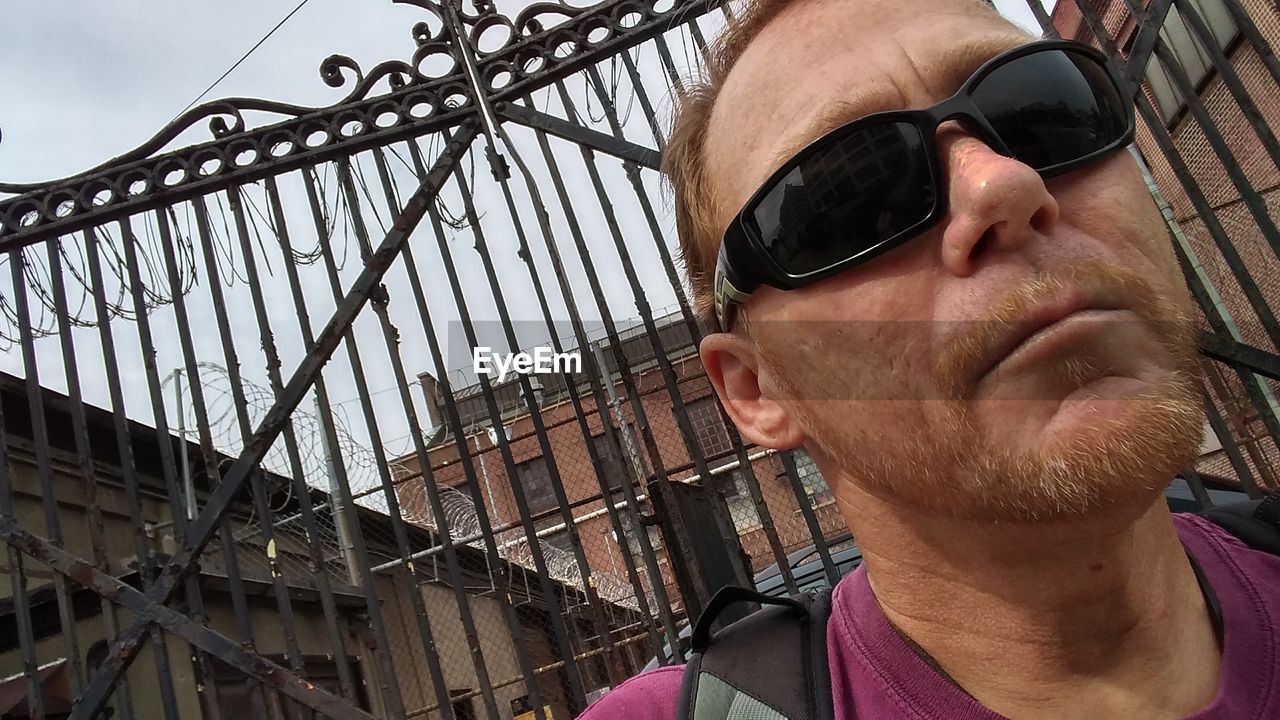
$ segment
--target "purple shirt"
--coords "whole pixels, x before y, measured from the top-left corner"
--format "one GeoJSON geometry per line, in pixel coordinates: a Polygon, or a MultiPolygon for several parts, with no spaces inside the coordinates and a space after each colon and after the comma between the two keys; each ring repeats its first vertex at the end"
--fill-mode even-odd
{"type": "MultiPolygon", "coordinates": [[[[1175,515],[1175,524],[1186,548],[1199,564],[1220,605],[1224,644],[1218,693],[1210,705],[1186,720],[1274,720],[1280,717],[1280,664],[1278,660],[1277,627],[1280,622],[1280,558],[1253,550],[1211,522],[1193,515],[1175,515]]],[[[915,720],[1007,720],[980,704],[929,666],[892,628],[873,595],[862,566],[837,585],[827,634],[836,718],[843,718],[852,711],[859,718],[882,720],[901,718],[915,720]]],[[[579,720],[675,720],[683,667],[669,666],[632,678],[589,708],[579,720]]]]}

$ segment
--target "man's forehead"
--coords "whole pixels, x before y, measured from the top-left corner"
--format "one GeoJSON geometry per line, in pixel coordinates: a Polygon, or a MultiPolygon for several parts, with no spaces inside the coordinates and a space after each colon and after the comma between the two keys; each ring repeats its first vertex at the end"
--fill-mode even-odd
{"type": "Polygon", "coordinates": [[[873,112],[932,104],[953,92],[976,67],[1001,51],[1029,41],[1029,37],[974,0],[801,0],[785,10],[752,42],[724,84],[713,113],[706,148],[708,167],[718,196],[735,210],[761,180],[807,142],[848,121],[873,112]]]}

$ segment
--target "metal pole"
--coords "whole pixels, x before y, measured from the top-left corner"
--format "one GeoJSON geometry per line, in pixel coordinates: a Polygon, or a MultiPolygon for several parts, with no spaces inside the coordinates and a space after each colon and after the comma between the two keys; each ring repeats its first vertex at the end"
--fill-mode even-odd
{"type": "Polygon", "coordinates": [[[179,447],[181,464],[183,493],[187,520],[193,520],[196,516],[196,505],[195,494],[190,471],[187,436],[185,424],[184,400],[182,390],[182,378],[183,372],[181,368],[175,368],[171,376],[174,380],[175,402],[175,408],[178,415],[178,430],[180,441],[179,447]]]}
{"type": "MultiPolygon", "coordinates": [[[[330,512],[335,526],[339,544],[347,570],[350,584],[357,587],[360,583],[360,577],[342,500],[335,471],[333,455],[328,440],[327,433],[319,433],[326,467],[330,502],[330,512]]],[[[315,398],[317,417],[321,416],[323,410],[320,405],[319,398],[315,398]]]]}

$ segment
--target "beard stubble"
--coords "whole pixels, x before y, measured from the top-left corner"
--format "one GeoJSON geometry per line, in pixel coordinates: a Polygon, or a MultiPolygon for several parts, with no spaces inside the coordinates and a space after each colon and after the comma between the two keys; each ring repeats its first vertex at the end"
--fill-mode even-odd
{"type": "Polygon", "coordinates": [[[947,346],[932,367],[940,393],[937,399],[874,400],[838,399],[848,388],[834,373],[794,373],[761,347],[762,358],[794,400],[791,405],[816,448],[842,471],[842,481],[853,482],[875,495],[946,517],[1001,522],[1044,522],[1153,501],[1173,476],[1193,462],[1204,435],[1194,323],[1186,306],[1160,295],[1135,272],[1113,265],[1087,261],[1042,273],[1007,295],[983,321],[976,322],[947,346]],[[1137,315],[1152,328],[1172,362],[1166,377],[1141,393],[1125,398],[1087,400],[1099,403],[1121,403],[1111,417],[1071,431],[1068,436],[1029,450],[1017,450],[982,431],[966,398],[973,385],[974,365],[1030,307],[1069,285],[1100,283],[1125,294],[1137,315]],[[875,420],[866,403],[884,408],[903,401],[938,403],[929,424],[875,440],[866,428],[851,427],[850,422],[875,420]]]}

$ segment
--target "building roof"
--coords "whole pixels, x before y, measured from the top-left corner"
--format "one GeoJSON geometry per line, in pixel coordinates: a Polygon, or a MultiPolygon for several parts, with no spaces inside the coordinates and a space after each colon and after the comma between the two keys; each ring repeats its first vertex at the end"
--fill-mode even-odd
{"type": "MultiPolygon", "coordinates": [[[[165,497],[159,442],[171,442],[176,458],[182,442],[177,436],[160,437],[156,429],[135,421],[125,422],[140,489],[165,497]]],[[[34,444],[34,423],[25,380],[0,371],[0,410],[3,414],[5,439],[10,448],[34,444]]],[[[252,508],[247,493],[233,501],[232,513],[244,528],[237,535],[237,552],[242,578],[249,588],[259,585],[270,591],[270,571],[252,520],[252,508]]],[[[115,435],[113,414],[107,410],[87,404],[83,406],[95,473],[103,479],[121,474],[121,461],[115,435]]],[[[39,393],[49,447],[56,456],[76,455],[70,397],[41,386],[39,393]]],[[[357,503],[356,516],[368,551],[370,568],[400,559],[391,516],[357,503]]],[[[483,549],[469,545],[455,545],[464,582],[472,592],[492,590],[492,568],[483,549]]],[[[313,569],[306,558],[297,558],[292,568],[283,553],[278,558],[291,592],[303,601],[317,598],[313,569]]],[[[299,509],[298,499],[287,493],[289,479],[267,472],[264,486],[277,489],[269,500],[276,512],[274,526],[278,535],[299,509]]],[[[332,583],[338,604],[364,604],[363,591],[349,584],[339,547],[326,548],[327,572],[338,581],[332,583]]],[[[46,632],[59,633],[56,596],[51,582],[28,589],[28,602],[35,621],[48,614],[46,632]]],[[[533,570],[503,559],[516,601],[541,601],[541,586],[533,570]]],[[[202,556],[199,568],[202,584],[217,589],[227,582],[215,540],[202,556]]],[[[410,554],[426,553],[440,546],[437,532],[405,521],[404,530],[410,554]]],[[[0,653],[17,645],[13,598],[0,599],[0,653]]],[[[93,592],[81,587],[72,597],[77,618],[101,613],[101,602],[93,592]]],[[[113,575],[137,588],[140,584],[136,558],[111,558],[113,575]]],[[[437,560],[417,561],[414,569],[436,582],[448,581],[442,557],[437,560]]],[[[557,605],[582,601],[582,592],[572,585],[553,579],[557,605]]],[[[324,511],[333,501],[328,492],[312,488],[308,493],[318,521],[333,517],[324,511]]],[[[193,480],[198,496],[207,497],[210,489],[207,477],[197,473],[193,480]]],[[[196,457],[200,451],[197,443],[188,442],[187,452],[196,457]]],[[[219,467],[234,459],[219,452],[219,467]]],[[[168,557],[159,552],[153,559],[163,563],[168,557]]]]}

